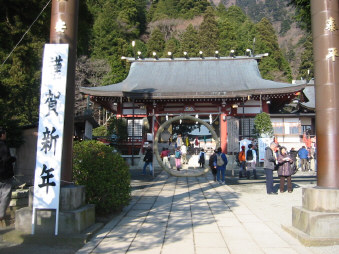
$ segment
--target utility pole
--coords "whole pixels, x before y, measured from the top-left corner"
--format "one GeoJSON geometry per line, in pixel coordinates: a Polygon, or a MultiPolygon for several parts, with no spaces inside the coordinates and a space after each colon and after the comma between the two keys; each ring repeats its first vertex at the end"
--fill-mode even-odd
{"type": "Polygon", "coordinates": [[[65,111],[64,128],[61,169],[61,180],[64,184],[72,181],[72,162],[73,146],[74,124],[74,107],[75,85],[75,74],[77,43],[78,17],[79,0],[52,0],[51,22],[50,33],[50,43],[55,44],[69,44],[69,54],[67,76],[65,111]]]}

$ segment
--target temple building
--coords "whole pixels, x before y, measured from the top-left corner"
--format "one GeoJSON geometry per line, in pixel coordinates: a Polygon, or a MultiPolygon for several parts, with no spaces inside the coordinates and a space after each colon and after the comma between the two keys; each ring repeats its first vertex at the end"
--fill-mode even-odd
{"type": "MultiPolygon", "coordinates": [[[[167,58],[123,58],[131,63],[129,74],[125,80],[119,83],[106,86],[89,88],[83,87],[79,90],[83,93],[90,96],[91,100],[108,110],[118,117],[127,118],[129,140],[125,145],[130,148],[133,144],[133,153],[137,153],[145,142],[150,142],[155,135],[160,124],[173,117],[183,115],[190,115],[205,121],[213,127],[220,138],[220,143],[224,152],[228,153],[237,152],[239,148],[239,140],[254,137],[253,128],[255,115],[261,112],[274,113],[297,97],[307,84],[294,84],[270,81],[262,78],[258,68],[258,63],[265,55],[257,55],[253,57],[243,56],[229,57],[167,58]],[[143,127],[146,123],[151,126],[148,130],[143,127]]],[[[184,120],[172,125],[168,130],[170,134],[175,135],[181,130],[179,125],[184,124],[191,126],[197,123],[189,123],[184,120]]],[[[195,132],[201,142],[206,142],[206,135],[195,132]]],[[[189,135],[190,143],[194,137],[193,130],[189,135]]],[[[130,154],[131,149],[127,149],[130,154]]]]}

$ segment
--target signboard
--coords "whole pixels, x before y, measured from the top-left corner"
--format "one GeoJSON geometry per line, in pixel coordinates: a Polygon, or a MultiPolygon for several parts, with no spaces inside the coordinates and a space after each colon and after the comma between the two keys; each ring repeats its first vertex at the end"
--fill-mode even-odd
{"type": "Polygon", "coordinates": [[[259,158],[259,162],[264,162],[265,152],[265,148],[271,145],[269,144],[272,142],[272,138],[259,138],[258,141],[259,158]]]}
{"type": "Polygon", "coordinates": [[[42,74],[39,119],[37,149],[34,184],[32,227],[32,234],[34,234],[36,209],[56,209],[56,217],[55,236],[58,232],[59,200],[60,187],[61,165],[63,132],[64,126],[65,97],[66,93],[66,84],[69,44],[46,44],[44,50],[42,74]]]}

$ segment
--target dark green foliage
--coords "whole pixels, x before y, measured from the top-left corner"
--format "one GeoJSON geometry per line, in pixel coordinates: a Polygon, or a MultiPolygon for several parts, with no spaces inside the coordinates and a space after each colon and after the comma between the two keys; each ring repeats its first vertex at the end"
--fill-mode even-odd
{"type": "Polygon", "coordinates": [[[172,52],[172,55],[175,57],[182,57],[184,53],[180,52],[179,53],[180,43],[176,38],[173,37],[166,41],[165,46],[164,52],[172,52]]]}
{"type": "Polygon", "coordinates": [[[237,24],[242,24],[244,22],[248,19],[246,15],[241,9],[240,7],[236,6],[232,6],[227,9],[226,16],[229,20],[237,24]]]}
{"type": "Polygon", "coordinates": [[[268,79],[272,79],[284,81],[288,81],[292,80],[291,71],[288,63],[284,57],[279,47],[273,26],[265,17],[260,22],[256,24],[256,50],[265,53],[269,53],[269,56],[264,58],[260,63],[259,67],[263,78],[268,79]]]}
{"type": "Polygon", "coordinates": [[[210,4],[207,0],[159,0],[152,3],[148,15],[148,21],[154,21],[162,19],[173,18],[179,18],[190,19],[194,17],[203,13],[210,4]]]}
{"type": "Polygon", "coordinates": [[[304,44],[304,50],[301,56],[301,64],[299,68],[299,74],[298,78],[303,78],[308,80],[314,77],[314,66],[313,53],[312,40],[311,36],[308,36],[307,39],[304,44]]]}
{"type": "Polygon", "coordinates": [[[43,45],[48,39],[48,34],[50,14],[50,8],[47,8],[23,39],[19,45],[14,49],[15,46],[46,4],[47,3],[35,0],[31,1],[16,0],[14,1],[2,1],[0,12],[0,59],[1,63],[0,72],[0,122],[5,125],[10,125],[11,120],[15,122],[17,126],[36,124],[38,119],[38,109],[40,93],[40,82],[43,45]],[[14,48],[13,54],[5,61],[7,57],[14,48]]]}
{"type": "Polygon", "coordinates": [[[107,135],[110,136],[114,134],[117,135],[118,139],[119,142],[124,141],[126,141],[128,137],[127,127],[127,123],[126,119],[122,118],[111,117],[108,123],[107,128],[107,135]]]}
{"type": "Polygon", "coordinates": [[[311,30],[311,3],[310,5],[311,0],[290,0],[290,4],[296,7],[297,11],[297,15],[296,17],[298,21],[302,23],[305,29],[310,32],[311,30]]]}
{"type": "Polygon", "coordinates": [[[282,36],[286,34],[286,33],[291,27],[291,25],[292,21],[290,20],[284,20],[281,24],[280,30],[279,32],[281,36],[282,34],[282,36]]]}
{"type": "Polygon", "coordinates": [[[103,126],[100,126],[96,128],[93,129],[92,134],[93,136],[100,137],[107,136],[107,131],[106,126],[102,125],[103,126]]]}
{"type": "Polygon", "coordinates": [[[23,129],[20,125],[20,121],[18,120],[7,120],[4,122],[0,122],[0,126],[5,128],[7,136],[6,141],[9,147],[12,148],[19,148],[24,142],[23,133],[23,129]]]}
{"type": "Polygon", "coordinates": [[[216,19],[213,8],[212,7],[208,7],[204,15],[204,19],[200,26],[199,33],[199,41],[200,49],[203,51],[204,55],[209,56],[213,55],[216,50],[218,50],[219,31],[216,19]]]}
{"type": "Polygon", "coordinates": [[[188,55],[191,57],[200,55],[199,54],[198,35],[198,33],[196,29],[190,24],[187,28],[185,32],[181,35],[180,41],[181,49],[180,47],[180,52],[188,52],[188,55]]]}
{"type": "Polygon", "coordinates": [[[266,136],[272,137],[273,135],[273,127],[270,118],[269,114],[268,114],[264,112],[257,114],[254,120],[254,130],[257,136],[260,137],[263,135],[268,135],[266,136]]]}
{"type": "Polygon", "coordinates": [[[157,28],[152,31],[149,41],[147,43],[148,51],[147,55],[152,57],[152,53],[155,51],[160,58],[163,54],[163,52],[165,47],[165,43],[164,34],[160,31],[161,30],[157,28]]]}
{"type": "Polygon", "coordinates": [[[128,204],[130,197],[130,175],[128,166],[120,155],[113,151],[111,147],[107,146],[100,142],[94,141],[84,141],[82,142],[75,142],[73,150],[73,177],[76,185],[86,185],[86,201],[91,204],[95,204],[97,213],[103,215],[118,211],[124,206],[128,204]]]}
{"type": "Polygon", "coordinates": [[[230,52],[230,50],[233,50],[237,49],[237,43],[238,45],[237,38],[237,32],[233,23],[231,22],[226,18],[219,20],[219,25],[218,23],[219,31],[219,50],[221,55],[224,55],[228,56],[230,52]]]}

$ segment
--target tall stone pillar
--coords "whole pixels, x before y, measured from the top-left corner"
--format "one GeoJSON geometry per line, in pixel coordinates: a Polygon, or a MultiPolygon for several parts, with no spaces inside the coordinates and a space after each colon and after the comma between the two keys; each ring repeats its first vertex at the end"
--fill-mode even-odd
{"type": "Polygon", "coordinates": [[[339,22],[339,5],[338,0],[311,0],[312,29],[313,35],[313,47],[315,66],[316,121],[317,151],[317,188],[303,188],[302,207],[293,207],[292,214],[292,222],[293,228],[290,230],[306,245],[326,245],[339,244],[339,137],[339,40],[338,28],[339,22]]]}
{"type": "Polygon", "coordinates": [[[78,13],[79,5],[78,0],[52,0],[51,22],[50,33],[50,43],[57,44],[63,44],[61,43],[69,44],[69,53],[67,77],[65,109],[64,129],[62,155],[61,176],[61,180],[65,183],[72,181],[72,153],[74,129],[74,108],[75,86],[75,77],[76,55],[77,41],[78,19],[78,13]]]}

